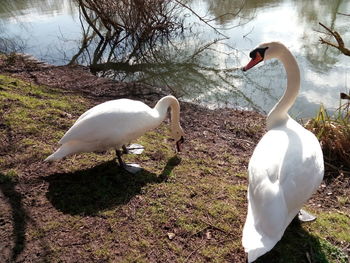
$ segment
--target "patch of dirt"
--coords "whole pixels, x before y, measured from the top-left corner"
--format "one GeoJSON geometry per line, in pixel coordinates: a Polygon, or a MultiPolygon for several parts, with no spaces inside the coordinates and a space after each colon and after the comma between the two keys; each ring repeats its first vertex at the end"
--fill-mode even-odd
{"type": "MultiPolygon", "coordinates": [[[[55,254],[60,255],[61,262],[108,262],[108,256],[104,256],[102,247],[98,255],[92,255],[87,251],[99,248],[101,239],[107,235],[115,236],[109,245],[114,254],[115,263],[121,261],[122,250],[128,249],[118,242],[116,229],[111,229],[111,223],[102,216],[86,215],[76,221],[71,215],[69,225],[61,226],[62,220],[69,216],[65,213],[64,203],[60,203],[60,193],[74,194],[68,191],[54,192],[49,187],[67,187],[71,184],[79,182],[84,184],[84,180],[89,180],[92,186],[94,179],[79,174],[68,176],[62,175],[62,170],[57,170],[57,166],[29,159],[12,165],[21,171],[21,176],[13,183],[0,181],[0,262],[54,262],[55,254]],[[50,226],[46,224],[53,218],[57,218],[50,226]],[[51,231],[52,235],[43,235],[51,231]],[[37,238],[28,238],[28,234],[37,238]],[[59,231],[54,231],[59,226],[59,231]],[[61,206],[60,210],[55,208],[61,206]]],[[[255,146],[265,131],[265,117],[257,113],[230,109],[210,110],[191,103],[181,102],[181,122],[186,134],[188,145],[183,154],[190,159],[207,158],[214,160],[222,160],[222,153],[227,152],[237,157],[237,172],[246,171],[250,157],[255,146]],[[206,147],[192,149],[195,141],[206,147]]],[[[80,66],[62,66],[58,67],[42,64],[34,60],[14,56],[11,60],[0,58],[0,73],[16,77],[37,84],[60,89],[64,92],[82,94],[94,105],[107,100],[125,97],[143,100],[152,106],[162,96],[169,93],[166,89],[147,86],[139,83],[121,83],[97,77],[89,73],[87,68],[80,66]]],[[[349,175],[342,176],[325,180],[319,190],[310,201],[310,205],[324,209],[335,209],[339,204],[338,196],[349,196],[349,175]]],[[[181,240],[181,233],[175,233],[183,246],[200,249],[205,238],[218,247],[221,243],[207,236],[214,234],[220,236],[223,230],[210,226],[196,236],[181,240]]],[[[133,222],[136,208],[144,205],[142,196],[136,194],[133,198],[126,196],[123,202],[128,204],[120,209],[118,216],[123,216],[133,222]]],[[[161,255],[155,250],[148,255],[149,262],[177,262],[173,255],[161,255]]],[[[226,262],[245,262],[245,255],[241,247],[226,262]]],[[[188,262],[198,262],[206,259],[196,257],[196,250],[192,249],[188,254],[188,262]]],[[[9,139],[16,135],[12,135],[2,141],[7,145],[0,153],[0,157],[9,153],[5,148],[10,146],[9,139]]],[[[245,177],[240,178],[236,177],[233,182],[246,185],[247,181],[245,177]]],[[[230,162],[223,159],[220,165],[231,166],[230,162]]],[[[167,224],[174,225],[170,222],[163,226],[166,232],[171,228],[167,224]]],[[[131,233],[140,231],[135,225],[131,233]]],[[[145,182],[152,182],[152,174],[145,182]]],[[[158,159],[157,152],[152,158],[158,159]]],[[[113,167],[112,163],[102,164],[113,167]]],[[[214,176],[222,176],[212,171],[214,176]]],[[[345,206],[350,209],[349,201],[345,206]]],[[[140,190],[144,182],[139,182],[140,186],[140,190]]],[[[241,215],[243,222],[246,215],[241,215]]],[[[156,244],[157,235],[153,239],[156,244]]]]}

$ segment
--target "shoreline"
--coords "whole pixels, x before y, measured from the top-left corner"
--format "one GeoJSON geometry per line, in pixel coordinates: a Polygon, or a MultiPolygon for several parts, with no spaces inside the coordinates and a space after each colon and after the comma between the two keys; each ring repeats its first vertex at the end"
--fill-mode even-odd
{"type": "MultiPolygon", "coordinates": [[[[69,65],[57,66],[44,63],[31,56],[24,54],[16,54],[10,65],[7,67],[5,60],[0,57],[0,73],[5,73],[11,76],[18,77],[26,81],[39,85],[44,85],[49,87],[62,89],[71,92],[75,92],[97,98],[106,99],[117,99],[121,98],[138,99],[142,100],[147,103],[153,103],[161,97],[171,94],[171,90],[164,87],[157,87],[137,82],[120,82],[106,78],[102,78],[94,75],[90,72],[88,67],[80,65],[69,65]]],[[[217,111],[221,109],[237,111],[239,112],[244,111],[254,113],[263,117],[264,115],[253,110],[238,109],[223,107],[218,107],[213,109],[204,105],[186,101],[182,101],[180,97],[181,103],[190,104],[209,111],[217,111]]]]}

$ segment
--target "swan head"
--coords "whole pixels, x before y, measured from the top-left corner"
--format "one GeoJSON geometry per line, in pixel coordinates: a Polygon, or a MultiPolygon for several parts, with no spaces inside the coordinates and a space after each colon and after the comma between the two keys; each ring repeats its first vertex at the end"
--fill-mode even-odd
{"type": "Polygon", "coordinates": [[[258,47],[251,51],[249,55],[251,59],[249,63],[244,67],[241,70],[246,71],[263,61],[270,60],[268,59],[278,58],[281,53],[281,49],[285,48],[284,45],[278,42],[270,42],[268,43],[264,43],[259,45],[258,47]]]}
{"type": "Polygon", "coordinates": [[[175,128],[173,128],[171,132],[171,137],[175,140],[176,144],[176,150],[179,152],[181,152],[181,144],[184,143],[184,138],[185,134],[181,126],[175,128]]]}

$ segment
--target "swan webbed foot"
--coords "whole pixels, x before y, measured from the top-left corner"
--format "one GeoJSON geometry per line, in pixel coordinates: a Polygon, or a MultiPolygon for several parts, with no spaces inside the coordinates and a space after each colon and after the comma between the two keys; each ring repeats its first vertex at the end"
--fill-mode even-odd
{"type": "Polygon", "coordinates": [[[313,215],[309,213],[302,209],[298,212],[298,213],[297,217],[300,222],[311,222],[315,220],[316,220],[316,216],[313,215]]]}
{"type": "Polygon", "coordinates": [[[140,166],[140,165],[134,163],[130,163],[128,164],[124,164],[123,168],[128,172],[132,174],[135,174],[141,171],[143,169],[140,166]]]}
{"type": "MultiPolygon", "coordinates": [[[[116,154],[119,164],[120,167],[124,169],[128,172],[132,174],[135,174],[141,171],[143,169],[140,166],[140,165],[132,163],[130,164],[126,164],[122,159],[122,152],[118,149],[116,149],[116,154]]],[[[124,146],[123,145],[123,149],[124,151],[124,147],[127,148],[124,146]]]]}
{"type": "Polygon", "coordinates": [[[123,153],[134,154],[140,154],[144,151],[144,147],[142,145],[138,144],[132,144],[127,147],[126,148],[124,144],[123,147],[123,153]]]}

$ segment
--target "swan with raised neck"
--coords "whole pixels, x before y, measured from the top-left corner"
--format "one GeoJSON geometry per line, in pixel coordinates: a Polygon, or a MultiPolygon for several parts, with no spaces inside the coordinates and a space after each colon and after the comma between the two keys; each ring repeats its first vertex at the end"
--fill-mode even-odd
{"type": "MultiPolygon", "coordinates": [[[[260,45],[250,53],[251,61],[242,69],[245,71],[253,67],[262,61],[275,58],[283,63],[287,76],[287,87],[283,95],[269,113],[267,117],[267,131],[255,148],[249,162],[248,171],[248,177],[249,183],[247,196],[248,202],[248,211],[245,223],[243,228],[242,243],[248,255],[248,262],[252,262],[272,249],[281,238],[286,228],[311,196],[316,191],[322,180],[324,172],[324,166],[322,150],[316,136],[290,117],[288,111],[294,103],[300,88],[300,72],[296,60],[288,49],[282,44],[278,42],[271,42],[260,45]]],[[[298,215],[299,219],[304,217],[298,215]]]]}
{"type": "Polygon", "coordinates": [[[285,69],[287,76],[287,86],[284,93],[282,97],[270,111],[267,117],[267,130],[286,122],[289,118],[288,111],[294,103],[300,89],[300,71],[296,60],[290,51],[282,43],[278,42],[272,42],[268,43],[264,43],[260,45],[250,53],[250,56],[256,56],[252,60],[243,70],[246,71],[260,62],[275,58],[281,61],[285,69]]]}

